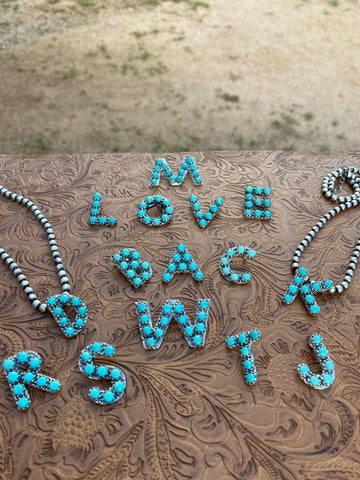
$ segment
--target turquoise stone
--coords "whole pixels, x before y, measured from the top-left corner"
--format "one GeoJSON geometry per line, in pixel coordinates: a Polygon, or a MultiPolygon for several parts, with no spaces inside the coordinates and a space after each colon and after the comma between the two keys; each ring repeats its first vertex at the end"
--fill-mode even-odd
{"type": "Polygon", "coordinates": [[[239,277],[239,275],[235,273],[232,273],[231,276],[231,280],[235,282],[238,281],[239,277]]]}
{"type": "Polygon", "coordinates": [[[104,355],[109,357],[113,356],[115,350],[113,346],[111,345],[107,345],[104,349],[104,355]]]}
{"type": "Polygon", "coordinates": [[[84,321],[81,319],[76,319],[75,324],[77,327],[82,327],[84,325],[84,321]]]}
{"type": "Polygon", "coordinates": [[[321,337],[319,337],[321,336],[320,335],[316,335],[316,334],[311,337],[312,342],[316,345],[320,344],[322,341],[321,337]]]}
{"type": "Polygon", "coordinates": [[[198,346],[202,344],[202,339],[200,335],[195,335],[193,338],[193,343],[198,346]]]}
{"type": "Polygon", "coordinates": [[[183,315],[179,317],[178,320],[178,321],[180,325],[184,325],[186,323],[187,319],[187,317],[183,315]]]}
{"type": "Polygon", "coordinates": [[[173,259],[175,262],[179,262],[181,259],[180,255],[176,253],[173,255],[173,259]]]}
{"type": "Polygon", "coordinates": [[[14,366],[14,361],[10,359],[7,359],[3,361],[2,365],[4,370],[9,370],[13,368],[14,366]]]}
{"type": "Polygon", "coordinates": [[[249,194],[246,194],[245,198],[247,199],[245,200],[252,200],[253,199],[253,195],[249,194]]]}
{"type": "Polygon", "coordinates": [[[205,326],[202,324],[197,324],[195,328],[196,331],[199,332],[203,332],[205,330],[205,326]]]}
{"type": "Polygon", "coordinates": [[[28,360],[28,356],[27,352],[23,351],[17,354],[17,360],[21,363],[23,363],[27,361],[28,360]]]}
{"type": "Polygon", "coordinates": [[[255,253],[256,254],[254,250],[250,249],[247,251],[247,255],[250,259],[251,258],[255,257],[255,253]]]}
{"type": "Polygon", "coordinates": [[[107,374],[107,368],[104,366],[99,366],[96,371],[97,375],[100,377],[105,377],[107,374]]]}
{"type": "Polygon", "coordinates": [[[158,338],[161,338],[163,336],[164,332],[162,329],[158,328],[156,328],[154,334],[155,332],[155,336],[158,338]]]}
{"type": "Polygon", "coordinates": [[[210,207],[210,211],[213,213],[216,213],[218,209],[219,208],[215,205],[213,205],[210,207]]]}
{"type": "Polygon", "coordinates": [[[238,335],[238,340],[240,344],[243,344],[247,342],[247,336],[244,334],[242,333],[238,335]]]}
{"type": "Polygon", "coordinates": [[[144,270],[148,270],[150,266],[148,262],[142,262],[142,263],[141,265],[144,270]]]}
{"type": "Polygon", "coordinates": [[[298,368],[299,373],[302,375],[307,375],[309,371],[309,368],[305,365],[299,365],[298,368]]]}
{"type": "Polygon", "coordinates": [[[299,268],[298,272],[300,276],[304,276],[307,275],[307,270],[304,268],[299,268]]]}
{"type": "Polygon", "coordinates": [[[75,297],[73,298],[72,298],[71,302],[72,306],[77,307],[75,306],[79,306],[81,302],[79,298],[75,297]]]}
{"type": "Polygon", "coordinates": [[[166,303],[163,307],[163,309],[162,309],[164,313],[171,313],[172,308],[171,305],[167,304],[166,303]]]}
{"type": "Polygon", "coordinates": [[[63,295],[60,295],[60,300],[62,303],[66,303],[69,299],[69,296],[65,294],[61,294],[63,295]]]}
{"type": "Polygon", "coordinates": [[[114,256],[113,254],[113,260],[116,262],[120,261],[121,257],[119,254],[115,254],[114,256]]]}
{"type": "Polygon", "coordinates": [[[56,299],[52,297],[51,297],[47,299],[47,304],[51,306],[55,305],[56,301],[56,299]]]}
{"type": "Polygon", "coordinates": [[[203,278],[203,274],[200,272],[196,272],[195,277],[196,280],[202,280],[203,278]]]}
{"type": "Polygon", "coordinates": [[[135,260],[131,261],[131,266],[133,269],[137,269],[139,267],[139,263],[135,260]]]}
{"type": "Polygon", "coordinates": [[[317,376],[314,375],[309,378],[309,383],[313,386],[317,386],[319,384],[319,380],[317,376]]]}
{"type": "Polygon", "coordinates": [[[284,297],[284,302],[289,303],[292,301],[292,296],[288,294],[285,294],[284,297]]]}
{"type": "Polygon", "coordinates": [[[155,225],[159,225],[160,223],[160,219],[158,218],[154,218],[153,221],[154,226],[155,225]]]}
{"type": "Polygon", "coordinates": [[[169,321],[167,317],[162,317],[160,321],[160,323],[163,327],[164,326],[168,325],[169,321]]]}
{"type": "Polygon", "coordinates": [[[204,217],[205,217],[205,219],[209,221],[210,220],[212,219],[212,215],[209,211],[208,213],[206,213],[204,217]]]}
{"type": "Polygon", "coordinates": [[[199,221],[199,226],[203,227],[206,226],[206,220],[202,219],[199,221]]]}
{"type": "Polygon", "coordinates": [[[97,388],[91,388],[89,392],[90,398],[94,400],[99,398],[100,394],[100,390],[97,388]]]}
{"type": "Polygon", "coordinates": [[[328,352],[326,348],[319,348],[317,352],[320,357],[326,357],[328,354],[328,352]]]}
{"type": "Polygon", "coordinates": [[[65,330],[65,335],[67,336],[71,336],[73,335],[75,331],[74,332],[74,328],[70,327],[67,327],[65,330]]]}
{"type": "Polygon", "coordinates": [[[269,188],[264,188],[264,194],[266,195],[270,195],[271,193],[271,189],[269,188]]]}
{"type": "Polygon", "coordinates": [[[58,307],[56,307],[53,311],[54,315],[58,316],[62,314],[63,312],[62,308],[58,307]]]}
{"type": "Polygon", "coordinates": [[[88,364],[84,366],[84,373],[87,375],[91,375],[93,374],[95,369],[94,365],[90,364],[88,364]]]}
{"type": "Polygon", "coordinates": [[[133,280],[134,286],[135,286],[137,287],[141,285],[141,280],[140,278],[136,278],[133,280]]]}
{"type": "Polygon", "coordinates": [[[305,301],[310,304],[311,303],[315,302],[314,301],[314,297],[311,295],[306,295],[305,297],[305,301]]]}
{"type": "Polygon", "coordinates": [[[238,246],[237,249],[237,253],[241,255],[242,254],[244,254],[245,250],[246,249],[242,246],[238,246]]]}
{"type": "Polygon", "coordinates": [[[41,376],[42,377],[38,377],[36,381],[37,386],[42,387],[46,385],[47,381],[47,379],[45,377],[41,376]]]}
{"type": "Polygon", "coordinates": [[[247,347],[242,347],[240,351],[241,355],[246,356],[248,356],[250,353],[250,349],[247,347]]]}
{"type": "Polygon", "coordinates": [[[32,382],[34,378],[34,374],[31,372],[26,372],[23,377],[23,381],[26,383],[28,383],[32,382]]]}
{"type": "Polygon", "coordinates": [[[235,339],[231,337],[229,337],[228,339],[227,337],[226,343],[228,347],[233,347],[235,344],[235,339]]]}
{"type": "Polygon", "coordinates": [[[264,202],[263,201],[265,207],[267,207],[271,206],[271,201],[267,199],[265,199],[264,202]]]}
{"type": "Polygon", "coordinates": [[[40,359],[35,357],[31,358],[31,359],[29,363],[30,367],[30,368],[35,369],[39,368],[41,363],[40,359]]]}
{"type": "Polygon", "coordinates": [[[100,200],[101,196],[101,195],[100,193],[96,193],[93,195],[93,199],[96,200],[100,200]]]}
{"type": "Polygon", "coordinates": [[[251,216],[252,214],[252,210],[248,209],[246,209],[244,213],[246,217],[247,216],[251,216]]]}
{"type": "Polygon", "coordinates": [[[331,375],[327,374],[323,374],[322,379],[323,383],[327,384],[328,385],[332,384],[333,380],[333,377],[331,375]]]}
{"type": "Polygon", "coordinates": [[[121,374],[120,370],[116,368],[115,368],[113,369],[112,369],[110,374],[111,378],[115,380],[119,378],[121,374]]]}
{"type": "Polygon", "coordinates": [[[252,339],[253,340],[257,340],[259,337],[259,332],[257,330],[253,330],[251,331],[250,332],[250,336],[252,339]]]}
{"type": "Polygon", "coordinates": [[[93,216],[92,215],[89,219],[89,223],[91,224],[95,224],[97,220],[97,218],[93,216]]]}
{"type": "Polygon", "coordinates": [[[106,217],[101,217],[99,218],[99,222],[102,226],[103,225],[106,223],[106,217]]]}
{"type": "Polygon", "coordinates": [[[288,289],[288,290],[291,294],[295,294],[297,291],[297,287],[294,285],[290,285],[288,289]]]}
{"type": "Polygon", "coordinates": [[[316,291],[320,290],[320,284],[318,283],[314,283],[312,284],[312,288],[315,292],[316,291]]]}
{"type": "Polygon", "coordinates": [[[231,271],[229,267],[224,267],[223,270],[222,269],[224,275],[229,275],[231,271]]]}
{"type": "Polygon", "coordinates": [[[245,360],[243,363],[243,367],[248,370],[249,368],[250,370],[253,366],[253,363],[249,360],[245,360]]]}
{"type": "Polygon", "coordinates": [[[190,201],[193,203],[196,202],[197,198],[195,195],[191,195],[190,197],[190,201]]]}
{"type": "Polygon", "coordinates": [[[253,191],[253,187],[249,186],[247,186],[245,190],[247,194],[248,193],[252,193],[253,191]]]}
{"type": "Polygon", "coordinates": [[[255,188],[255,193],[258,195],[262,193],[262,188],[258,187],[255,188]]]}
{"type": "MultiPolygon", "coordinates": [[[[302,285],[301,288],[301,292],[305,294],[308,293],[309,289],[310,288],[306,285],[302,285]]],[[[290,286],[289,289],[290,291],[290,286]]]]}
{"type": "Polygon", "coordinates": [[[265,210],[264,213],[264,217],[269,218],[271,217],[271,212],[267,210],[265,210]]]}
{"type": "Polygon", "coordinates": [[[148,323],[149,319],[148,315],[144,314],[143,313],[140,317],[140,321],[143,325],[144,324],[148,323]]]}
{"type": "Polygon", "coordinates": [[[227,255],[230,257],[232,257],[234,254],[234,250],[232,249],[228,249],[227,251],[227,255]]]}
{"type": "Polygon", "coordinates": [[[183,310],[183,306],[180,304],[176,304],[175,307],[175,312],[177,313],[181,313],[183,310]]]}
{"type": "Polygon", "coordinates": [[[256,217],[260,217],[261,215],[261,211],[259,210],[255,210],[254,214],[255,214],[256,217]]]}
{"type": "Polygon", "coordinates": [[[209,306],[208,305],[207,301],[203,300],[200,302],[200,308],[205,309],[209,306]]]}
{"type": "Polygon", "coordinates": [[[197,312],[197,317],[200,321],[204,321],[206,318],[206,314],[203,312],[199,312],[198,314],[197,312]]]}
{"type": "Polygon", "coordinates": [[[140,312],[142,312],[146,310],[146,304],[142,303],[139,303],[137,306],[137,310],[140,312]]]}
{"type": "Polygon", "coordinates": [[[302,279],[301,278],[296,276],[293,280],[295,284],[299,284],[298,285],[302,283],[302,279]]]}
{"type": "Polygon", "coordinates": [[[170,263],[169,264],[167,268],[169,272],[174,272],[176,270],[176,266],[174,264],[170,263]]]}
{"type": "Polygon", "coordinates": [[[184,261],[188,262],[191,261],[191,255],[189,253],[185,253],[183,256],[184,261]]]}
{"type": "Polygon", "coordinates": [[[8,381],[12,383],[16,381],[17,381],[17,380],[19,376],[18,372],[14,371],[10,372],[9,373],[7,376],[8,381]]]}
{"type": "Polygon", "coordinates": [[[165,272],[162,277],[163,281],[168,282],[171,280],[171,275],[169,273],[165,272]]]}
{"type": "Polygon", "coordinates": [[[146,336],[151,335],[152,330],[150,326],[145,326],[142,330],[143,334],[146,336]]]}
{"type": "Polygon", "coordinates": [[[19,395],[23,393],[24,389],[23,385],[19,384],[15,384],[13,388],[13,392],[15,395],[19,395]]]}
{"type": "Polygon", "coordinates": [[[60,389],[60,385],[59,381],[55,380],[54,380],[50,382],[49,387],[49,388],[51,392],[55,392],[59,390],[60,389]]]}
{"type": "Polygon", "coordinates": [[[114,395],[111,391],[107,391],[103,394],[103,398],[104,402],[109,403],[111,403],[114,399],[114,395]]]}
{"type": "Polygon", "coordinates": [[[186,271],[187,267],[186,263],[180,263],[179,266],[179,270],[183,272],[186,271]]]}
{"type": "Polygon", "coordinates": [[[127,270],[126,274],[129,278],[133,278],[135,275],[135,271],[131,269],[127,270]]]}
{"type": "Polygon", "coordinates": [[[29,402],[29,401],[26,397],[22,397],[18,399],[17,404],[20,409],[24,409],[28,406],[29,402]]]}
{"type": "Polygon", "coordinates": [[[309,309],[310,311],[310,313],[315,314],[319,313],[320,310],[318,306],[316,305],[311,305],[309,309]]]}
{"type": "Polygon", "coordinates": [[[124,391],[125,387],[124,383],[122,381],[118,381],[113,384],[113,388],[116,393],[119,393],[124,391]]]}
{"type": "Polygon", "coordinates": [[[256,378],[255,380],[255,375],[253,373],[249,373],[245,376],[246,382],[250,384],[255,382],[256,378]]]}
{"type": "Polygon", "coordinates": [[[88,362],[91,358],[91,354],[87,351],[85,351],[81,353],[81,360],[85,362],[88,362]]]}
{"type": "Polygon", "coordinates": [[[94,342],[91,347],[92,351],[95,353],[99,353],[101,350],[101,344],[97,342],[94,342]]]}
{"type": "Polygon", "coordinates": [[[191,336],[193,333],[193,328],[191,326],[187,326],[184,331],[185,335],[187,336],[191,336]]]}
{"type": "Polygon", "coordinates": [[[196,271],[197,269],[197,265],[195,263],[191,263],[189,266],[189,270],[192,271],[196,271]]]}
{"type": "Polygon", "coordinates": [[[326,361],[325,361],[323,366],[325,367],[323,368],[329,371],[333,370],[334,369],[334,365],[332,361],[328,360],[326,361]]]}
{"type": "Polygon", "coordinates": [[[150,346],[151,347],[153,347],[155,345],[155,341],[154,339],[150,337],[150,339],[149,337],[146,341],[146,344],[150,346]]]}
{"type": "Polygon", "coordinates": [[[323,283],[326,288],[330,288],[332,286],[332,282],[329,280],[325,280],[323,283]]]}

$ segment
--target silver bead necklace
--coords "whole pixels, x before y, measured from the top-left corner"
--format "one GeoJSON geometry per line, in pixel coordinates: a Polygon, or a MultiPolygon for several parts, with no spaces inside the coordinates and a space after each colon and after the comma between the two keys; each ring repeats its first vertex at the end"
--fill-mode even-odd
{"type": "Polygon", "coordinates": [[[62,293],[48,298],[45,303],[41,303],[31,287],[24,274],[17,264],[0,245],[0,257],[12,272],[24,290],[29,300],[34,308],[44,313],[48,311],[53,317],[59,326],[64,335],[68,337],[73,337],[81,331],[87,320],[87,310],[85,305],[80,298],[70,295],[70,284],[59,253],[53,229],[50,223],[44,216],[36,205],[30,200],[22,196],[11,192],[4,187],[0,185],[0,193],[3,197],[17,202],[26,207],[32,212],[44,229],[47,235],[53,259],[62,288],[62,293]],[[62,308],[68,305],[74,307],[76,314],[74,321],[70,320],[62,308]]]}
{"type": "Polygon", "coordinates": [[[310,314],[314,315],[318,314],[320,310],[314,298],[314,294],[321,293],[326,291],[331,294],[337,293],[340,294],[345,290],[349,288],[360,254],[360,239],[358,240],[349,262],[344,279],[341,283],[335,285],[329,280],[325,280],[321,282],[315,282],[310,280],[307,274],[307,270],[299,266],[301,255],[319,231],[329,220],[345,210],[356,207],[360,204],[360,170],[354,167],[343,167],[325,176],[323,182],[322,191],[326,198],[338,203],[339,205],[327,213],[311,228],[309,232],[296,248],[292,260],[292,265],[295,275],[293,280],[283,298],[284,303],[289,304],[300,294],[310,314]],[[348,183],[355,192],[351,195],[345,197],[336,195],[341,189],[344,182],[348,183]]]}

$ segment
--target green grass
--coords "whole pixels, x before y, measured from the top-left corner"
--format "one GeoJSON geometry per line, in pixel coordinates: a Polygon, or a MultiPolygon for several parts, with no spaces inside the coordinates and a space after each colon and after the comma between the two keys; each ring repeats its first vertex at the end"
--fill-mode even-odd
{"type": "Polygon", "coordinates": [[[218,97],[224,100],[224,101],[236,103],[239,102],[240,99],[238,95],[232,95],[228,93],[224,92],[218,94],[218,97]]]}
{"type": "Polygon", "coordinates": [[[46,138],[42,133],[38,134],[35,140],[37,147],[42,151],[43,151],[47,150],[51,142],[50,139],[46,138]]]}
{"type": "Polygon", "coordinates": [[[314,118],[314,114],[311,112],[305,112],[304,115],[305,120],[309,121],[313,119],[314,118]]]}
{"type": "Polygon", "coordinates": [[[330,146],[326,144],[322,144],[318,146],[320,152],[326,152],[330,151],[330,146]]]}

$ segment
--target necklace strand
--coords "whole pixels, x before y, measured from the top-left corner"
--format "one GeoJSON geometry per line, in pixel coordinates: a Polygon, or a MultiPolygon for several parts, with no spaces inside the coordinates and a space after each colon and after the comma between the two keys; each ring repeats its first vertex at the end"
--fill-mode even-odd
{"type": "MultiPolygon", "coordinates": [[[[57,271],[57,274],[62,285],[62,292],[70,292],[70,287],[69,280],[66,274],[58,249],[55,237],[51,224],[44,216],[36,205],[28,199],[20,195],[11,192],[4,187],[0,185],[0,194],[6,198],[17,202],[28,208],[34,215],[43,227],[47,235],[50,248],[57,271]]],[[[0,247],[0,257],[12,272],[24,290],[29,300],[34,308],[44,313],[48,310],[47,304],[39,302],[37,295],[34,292],[22,271],[14,260],[8,255],[4,249],[0,247]]]]}
{"type": "MultiPolygon", "coordinates": [[[[340,204],[324,215],[311,229],[295,250],[292,260],[292,267],[296,272],[299,268],[299,260],[305,248],[313,239],[322,227],[332,218],[343,211],[360,205],[360,177],[356,176],[360,173],[360,170],[354,167],[343,167],[325,176],[323,182],[322,191],[325,197],[340,204]],[[340,190],[345,180],[354,190],[354,194],[345,197],[336,195],[340,190]]],[[[331,294],[337,293],[340,294],[349,287],[360,255],[360,239],[359,239],[353,252],[348,265],[344,279],[340,284],[332,286],[328,291],[331,294]]]]}

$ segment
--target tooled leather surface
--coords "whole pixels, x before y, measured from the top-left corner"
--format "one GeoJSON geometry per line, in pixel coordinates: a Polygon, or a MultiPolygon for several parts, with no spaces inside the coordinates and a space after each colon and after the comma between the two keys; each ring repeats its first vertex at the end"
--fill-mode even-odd
{"type": "MultiPolygon", "coordinates": [[[[299,154],[279,152],[214,152],[193,154],[203,181],[202,187],[195,187],[188,175],[182,186],[171,187],[164,177],[157,188],[148,187],[155,154],[64,155],[44,157],[0,157],[0,184],[31,199],[51,222],[72,288],[71,293],[81,297],[88,307],[89,319],[83,331],[73,339],[65,339],[49,314],[35,312],[11,272],[0,262],[0,360],[27,348],[37,351],[42,357],[42,371],[62,381],[61,392],[54,396],[31,388],[31,406],[25,413],[17,410],[3,372],[0,376],[0,478],[40,480],[67,479],[139,479],[154,480],[217,479],[286,480],[358,479],[360,464],[359,412],[360,408],[359,340],[360,330],[360,275],[356,270],[349,290],[340,296],[318,295],[320,314],[311,318],[300,299],[287,306],[282,303],[282,296],[292,278],[291,259],[295,248],[309,230],[334,204],[321,195],[321,181],[326,174],[345,164],[360,167],[360,154],[299,154]],[[194,319],[197,298],[211,299],[206,347],[190,350],[176,325],[171,324],[160,350],[143,350],[133,302],[147,299],[155,320],[165,299],[180,299],[189,315],[194,319]],[[104,363],[120,366],[127,378],[126,394],[117,404],[101,407],[87,400],[88,389],[97,383],[80,374],[77,362],[81,349],[97,339],[115,345],[115,356],[104,363]],[[335,385],[323,391],[312,390],[299,380],[295,367],[304,361],[317,371],[307,340],[309,334],[319,331],[336,367],[335,385]],[[111,256],[123,247],[133,247],[153,266],[153,278],[136,291],[114,267],[111,256]],[[221,275],[218,266],[223,251],[238,244],[254,248],[257,256],[245,264],[252,277],[248,285],[229,284],[221,275]],[[262,339],[252,346],[258,373],[257,385],[245,385],[238,350],[225,348],[226,337],[255,327],[261,330],[262,339]],[[137,220],[137,204],[147,196],[160,194],[170,199],[175,211],[171,223],[159,228],[147,228],[137,220]],[[190,275],[176,275],[168,285],[160,281],[177,243],[184,243],[204,274],[203,282],[195,282],[190,275]],[[243,218],[244,190],[247,185],[272,188],[272,219],[267,222],[243,218]],[[188,199],[194,193],[205,211],[218,196],[224,199],[222,210],[206,229],[200,229],[195,222],[188,199]],[[90,227],[88,222],[91,199],[94,192],[102,193],[102,213],[117,218],[116,227],[90,227]]],[[[15,259],[42,301],[52,294],[61,293],[44,231],[27,209],[0,196],[0,244],[15,259]]],[[[348,210],[330,221],[306,250],[300,262],[314,281],[326,278],[341,282],[360,231],[359,208],[348,210]]],[[[165,157],[171,169],[178,170],[183,154],[169,154],[165,157]]],[[[232,266],[244,267],[242,259],[232,260],[232,266]]]]}

